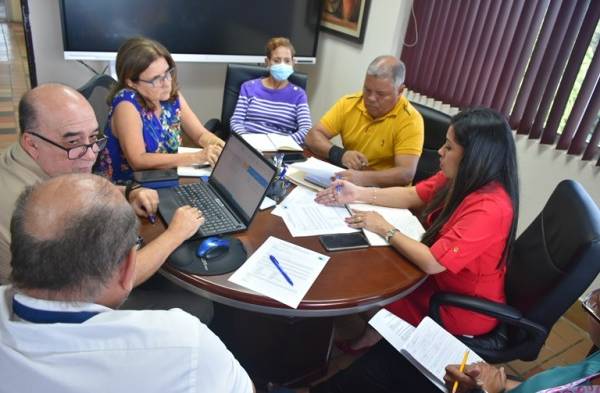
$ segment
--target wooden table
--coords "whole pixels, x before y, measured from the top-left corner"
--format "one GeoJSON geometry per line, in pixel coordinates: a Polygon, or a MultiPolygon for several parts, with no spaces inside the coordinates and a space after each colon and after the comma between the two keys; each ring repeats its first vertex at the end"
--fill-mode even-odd
{"type": "MultiPolygon", "coordinates": [[[[283,383],[305,382],[322,375],[326,368],[332,346],[334,316],[353,314],[377,307],[381,307],[405,296],[417,287],[426,277],[422,271],[407,261],[391,247],[372,247],[364,249],[327,253],[320,243],[317,236],[293,238],[281,218],[271,214],[269,210],[258,212],[247,231],[233,235],[241,240],[250,256],[269,236],[274,236],[327,255],[331,258],[297,309],[293,309],[272,299],[227,281],[231,273],[217,276],[198,276],[182,272],[168,265],[163,266],[160,273],[182,287],[215,301],[215,316],[211,327],[227,345],[259,386],[268,380],[283,383]]],[[[141,234],[147,243],[164,231],[164,224],[160,221],[153,225],[146,222],[141,226],[141,234]]]]}

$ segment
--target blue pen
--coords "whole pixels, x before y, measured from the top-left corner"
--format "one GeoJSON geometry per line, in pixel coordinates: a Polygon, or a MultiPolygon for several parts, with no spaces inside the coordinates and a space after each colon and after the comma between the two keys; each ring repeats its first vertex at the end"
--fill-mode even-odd
{"type": "Polygon", "coordinates": [[[279,176],[279,180],[283,180],[285,176],[287,170],[287,166],[285,165],[284,165],[282,170],[279,176]]]}
{"type": "Polygon", "coordinates": [[[152,215],[148,215],[148,219],[151,224],[157,223],[156,222],[156,216],[151,214],[152,215]]]}
{"type": "Polygon", "coordinates": [[[294,285],[291,279],[288,275],[283,269],[277,260],[273,255],[269,255],[269,257],[272,262],[279,271],[283,276],[288,283],[292,286],[294,285]]]}

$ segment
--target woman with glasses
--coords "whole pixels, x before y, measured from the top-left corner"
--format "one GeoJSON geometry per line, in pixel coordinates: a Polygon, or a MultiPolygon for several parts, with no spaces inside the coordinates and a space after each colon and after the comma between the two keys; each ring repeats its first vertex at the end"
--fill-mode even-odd
{"type": "Polygon", "coordinates": [[[116,61],[117,83],[109,95],[108,102],[111,107],[105,130],[108,140],[107,147],[101,152],[97,171],[117,182],[131,180],[133,170],[163,169],[202,163],[214,164],[218,158],[224,142],[206,129],[192,110],[178,88],[175,63],[167,49],[159,43],[150,39],[139,37],[127,40],[119,49],[116,61]],[[204,148],[200,153],[177,153],[182,139],[182,132],[186,133],[192,141],[204,148]]]}
{"type": "Polygon", "coordinates": [[[266,45],[266,55],[265,62],[270,74],[266,77],[254,79],[244,82],[241,87],[239,96],[234,113],[231,119],[231,131],[241,134],[253,133],[258,134],[267,134],[271,133],[291,136],[297,144],[303,145],[306,135],[312,126],[310,112],[305,91],[300,87],[288,82],[288,79],[294,71],[294,60],[295,50],[289,39],[282,37],[270,38],[266,45]]]}

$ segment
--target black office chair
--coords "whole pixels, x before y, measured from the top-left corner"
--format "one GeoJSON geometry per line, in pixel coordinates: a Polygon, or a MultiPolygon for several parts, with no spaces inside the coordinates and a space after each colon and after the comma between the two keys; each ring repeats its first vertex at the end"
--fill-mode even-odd
{"type": "MultiPolygon", "coordinates": [[[[222,108],[221,119],[211,119],[206,122],[205,127],[223,139],[227,139],[230,132],[230,121],[236,106],[241,86],[247,80],[268,76],[268,70],[263,67],[249,65],[235,64],[229,64],[227,68],[222,108]]],[[[290,82],[306,90],[307,80],[307,75],[299,72],[295,72],[288,79],[290,82]]]]}
{"type": "Polygon", "coordinates": [[[472,338],[458,337],[489,363],[499,363],[519,359],[528,361],[536,359],[553,325],[590,285],[600,271],[600,210],[581,185],[573,180],[563,180],[555,189],[541,212],[515,242],[513,256],[508,265],[505,286],[507,305],[471,297],[447,293],[439,293],[433,296],[430,303],[430,316],[440,323],[439,307],[443,305],[457,306],[495,317],[500,321],[499,326],[489,334],[472,338]]]}
{"type": "Polygon", "coordinates": [[[437,152],[441,146],[445,143],[446,133],[449,126],[451,117],[445,113],[415,102],[410,103],[423,115],[425,133],[423,151],[419,160],[413,183],[414,184],[433,175],[439,171],[439,156],[437,152]]]}
{"type": "Polygon", "coordinates": [[[100,75],[96,75],[84,85],[77,90],[89,101],[95,113],[100,129],[103,130],[106,124],[109,110],[109,106],[106,101],[108,94],[112,88],[117,82],[109,75],[104,74],[100,75]]]}

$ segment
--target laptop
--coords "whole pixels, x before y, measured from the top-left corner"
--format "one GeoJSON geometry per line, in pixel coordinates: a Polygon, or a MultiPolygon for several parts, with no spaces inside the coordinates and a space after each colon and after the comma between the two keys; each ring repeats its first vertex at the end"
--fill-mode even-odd
{"type": "Polygon", "coordinates": [[[207,182],[188,184],[166,189],[159,189],[159,212],[166,222],[170,223],[177,208],[184,205],[190,205],[196,207],[202,211],[205,217],[205,223],[198,229],[198,237],[204,237],[232,233],[247,230],[266,193],[268,187],[276,173],[276,167],[259,152],[253,148],[238,135],[232,132],[207,182]]]}

